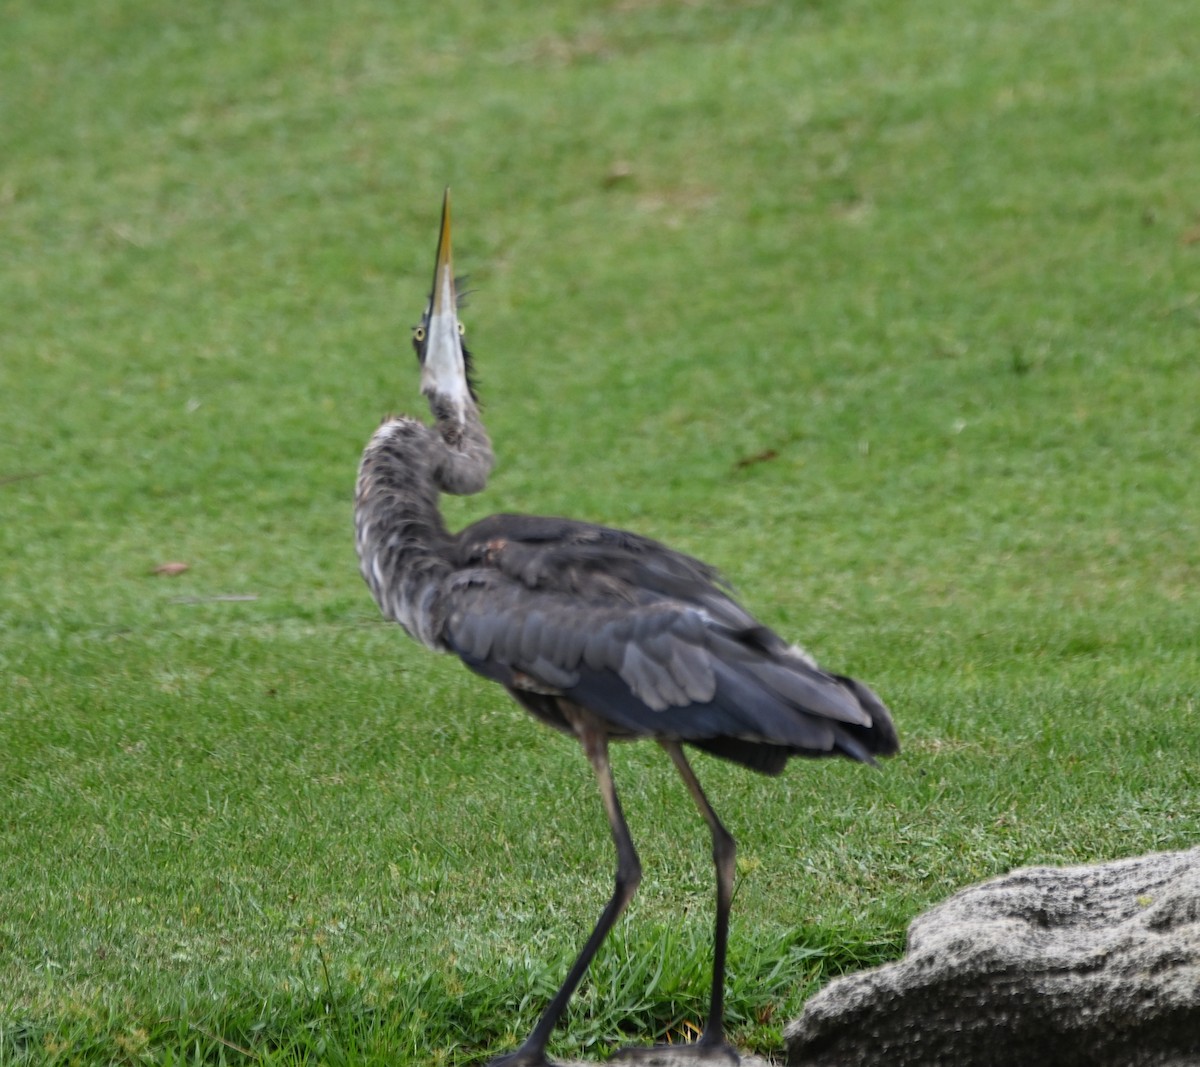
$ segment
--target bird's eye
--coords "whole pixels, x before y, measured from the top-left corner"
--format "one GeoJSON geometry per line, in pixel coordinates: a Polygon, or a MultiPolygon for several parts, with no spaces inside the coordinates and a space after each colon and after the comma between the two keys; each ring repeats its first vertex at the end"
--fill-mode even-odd
{"type": "Polygon", "coordinates": [[[416,342],[420,343],[424,341],[426,334],[425,327],[420,325],[413,328],[413,337],[416,342]]]}
{"type": "Polygon", "coordinates": [[[458,332],[460,336],[465,335],[465,328],[462,322],[457,323],[458,332]]]}

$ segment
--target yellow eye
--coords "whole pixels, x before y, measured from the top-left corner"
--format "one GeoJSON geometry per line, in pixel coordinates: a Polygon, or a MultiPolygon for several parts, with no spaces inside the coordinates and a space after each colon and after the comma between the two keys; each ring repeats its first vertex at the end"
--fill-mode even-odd
{"type": "Polygon", "coordinates": [[[426,332],[424,326],[416,326],[413,330],[413,336],[415,341],[422,342],[425,340],[426,332]]]}
{"type": "Polygon", "coordinates": [[[462,322],[458,322],[457,326],[458,332],[460,336],[465,335],[465,328],[462,322]]]}

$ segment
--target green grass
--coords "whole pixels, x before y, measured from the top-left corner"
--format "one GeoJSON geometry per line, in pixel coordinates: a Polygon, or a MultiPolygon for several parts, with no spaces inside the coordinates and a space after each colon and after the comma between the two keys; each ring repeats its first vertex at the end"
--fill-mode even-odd
{"type": "MultiPolygon", "coordinates": [[[[737,1041],[770,1052],[806,996],[832,975],[899,955],[908,920],[958,887],[1024,863],[1091,861],[1198,843],[1200,435],[1200,158],[1196,153],[1194,13],[1191,3],[847,4],[628,0],[604,4],[141,3],[50,4],[8,0],[0,15],[0,1063],[470,1064],[513,1044],[534,1018],[608,894],[613,860],[599,803],[582,755],[451,661],[429,657],[380,620],[355,571],[348,508],[358,451],[384,411],[420,407],[407,332],[425,300],[442,185],[455,188],[456,258],[476,289],[467,314],[500,463],[486,494],[446,505],[455,525],[497,509],[565,513],[635,527],[719,564],[763,619],[878,688],[893,706],[907,750],[877,775],[847,764],[797,764],[773,782],[701,758],[698,771],[741,845],[728,996],[737,1041]],[[175,579],[150,573],[168,559],[191,565],[175,579]]],[[[660,752],[621,748],[615,767],[648,876],[557,1038],[557,1054],[606,1053],[616,1039],[686,1034],[703,1012],[712,888],[704,830],[660,752]]]]}

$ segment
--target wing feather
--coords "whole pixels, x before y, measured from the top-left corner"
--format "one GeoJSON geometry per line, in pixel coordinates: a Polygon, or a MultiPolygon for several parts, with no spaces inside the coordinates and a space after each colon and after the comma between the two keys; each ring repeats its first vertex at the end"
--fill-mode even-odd
{"type": "Polygon", "coordinates": [[[692,742],[767,773],[777,773],[788,754],[822,755],[837,751],[863,761],[897,748],[888,710],[870,689],[851,679],[829,674],[791,652],[790,646],[733,601],[713,568],[643,537],[566,520],[495,515],[463,531],[456,542],[460,568],[445,592],[450,603],[441,640],[475,671],[515,689],[571,701],[607,721],[616,736],[654,736],[692,742]]]}

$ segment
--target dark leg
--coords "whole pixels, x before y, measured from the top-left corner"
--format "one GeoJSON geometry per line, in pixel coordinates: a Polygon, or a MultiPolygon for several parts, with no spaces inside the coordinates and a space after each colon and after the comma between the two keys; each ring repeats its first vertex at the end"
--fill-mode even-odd
{"type": "MultiPolygon", "coordinates": [[[[729,921],[735,870],[736,844],[713,810],[679,743],[672,741],[659,741],[671,758],[701,814],[711,831],[717,886],[717,892],[711,998],[709,1015],[701,1037],[692,1045],[674,1046],[669,1050],[676,1055],[684,1054],[715,1061],[739,1062],[739,1055],[725,1040],[723,1024],[724,1000],[723,991],[729,921]]],[[[660,1048],[624,1048],[614,1058],[620,1060],[652,1060],[664,1050],[660,1048]]]]}
{"type": "Polygon", "coordinates": [[[592,933],[571,968],[562,986],[549,1003],[532,1032],[516,1051],[492,1061],[489,1067],[550,1067],[545,1055],[546,1045],[563,1011],[599,947],[635,893],[641,878],[641,866],[617,797],[608,756],[607,736],[593,726],[581,722],[574,725],[596,776],[615,844],[617,856],[616,886],[592,933]]]}

